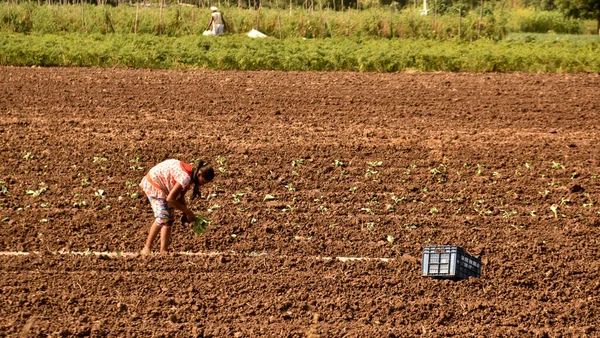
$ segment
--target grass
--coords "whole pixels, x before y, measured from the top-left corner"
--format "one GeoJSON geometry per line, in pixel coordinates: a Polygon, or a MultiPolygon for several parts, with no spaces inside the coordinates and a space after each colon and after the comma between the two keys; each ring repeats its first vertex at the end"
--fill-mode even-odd
{"type": "Polygon", "coordinates": [[[22,66],[111,66],[141,68],[182,68],[189,69],[200,68],[224,70],[339,71],[393,72],[410,70],[427,71],[512,72],[600,72],[600,42],[596,40],[580,42],[566,41],[523,41],[513,40],[496,42],[491,40],[481,40],[471,43],[452,41],[342,38],[330,39],[251,39],[243,35],[232,35],[219,38],[196,36],[169,37],[165,36],[124,34],[90,34],[76,33],[55,35],[51,34],[38,35],[34,34],[0,33],[0,64],[22,66]]]}
{"type": "MultiPolygon", "coordinates": [[[[464,12],[460,18],[456,12],[439,15],[420,16],[418,10],[407,8],[400,11],[389,5],[362,10],[333,11],[326,9],[319,11],[309,11],[298,8],[291,10],[263,8],[259,10],[253,10],[234,7],[222,8],[227,24],[227,32],[235,34],[246,33],[252,29],[256,29],[270,36],[281,38],[379,37],[394,38],[462,39],[470,41],[480,38],[502,39],[507,32],[558,33],[589,33],[589,21],[566,18],[558,12],[543,12],[530,9],[517,9],[505,10],[500,8],[487,9],[480,22],[478,10],[464,12]]],[[[207,24],[210,13],[209,9],[172,5],[161,9],[154,5],[150,7],[121,5],[116,7],[89,5],[48,5],[39,6],[34,2],[15,4],[1,2],[0,7],[0,30],[13,32],[45,34],[74,33],[126,34],[133,33],[174,36],[201,35],[207,24]]]]}

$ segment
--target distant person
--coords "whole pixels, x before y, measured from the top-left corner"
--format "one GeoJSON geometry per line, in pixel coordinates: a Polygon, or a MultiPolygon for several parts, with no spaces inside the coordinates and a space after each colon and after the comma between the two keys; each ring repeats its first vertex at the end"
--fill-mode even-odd
{"type": "Polygon", "coordinates": [[[221,12],[219,12],[217,7],[212,6],[211,8],[210,8],[212,12],[210,21],[207,27],[206,31],[210,30],[212,24],[212,35],[218,36],[222,35],[225,27],[225,23],[221,12]]]}
{"type": "Polygon", "coordinates": [[[183,212],[189,223],[194,224],[195,219],[195,215],[186,205],[185,195],[189,188],[193,185],[193,191],[192,200],[199,195],[199,187],[211,181],[214,177],[214,169],[208,164],[200,161],[199,165],[194,168],[190,164],[174,159],[170,159],[162,162],[151,168],[146,176],[142,179],[140,186],[147,196],[149,200],[154,213],[155,220],[150,227],[145,247],[140,253],[144,255],[150,254],[153,243],[160,233],[160,253],[166,253],[171,241],[171,233],[174,222],[174,208],[183,212]]]}

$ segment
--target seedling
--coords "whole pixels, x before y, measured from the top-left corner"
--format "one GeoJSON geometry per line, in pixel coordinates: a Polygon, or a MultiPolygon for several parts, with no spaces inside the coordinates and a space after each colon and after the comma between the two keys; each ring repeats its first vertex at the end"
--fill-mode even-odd
{"type": "Polygon", "coordinates": [[[370,169],[371,168],[367,168],[366,173],[365,171],[365,176],[368,177],[374,175],[375,175],[379,172],[378,171],[370,169]]]}
{"type": "Polygon", "coordinates": [[[369,208],[361,208],[360,210],[370,214],[373,215],[375,215],[371,209],[369,208]]]}
{"type": "Polygon", "coordinates": [[[274,200],[277,198],[272,195],[268,194],[266,194],[263,200],[263,201],[267,201],[274,200]]]}
{"type": "Polygon", "coordinates": [[[104,190],[100,189],[98,190],[95,192],[94,191],[94,196],[97,197],[101,197],[103,198],[105,193],[104,190]]]}
{"type": "Polygon", "coordinates": [[[7,222],[11,219],[8,217],[4,217],[2,220],[2,222],[7,222]]]}
{"type": "Polygon", "coordinates": [[[358,191],[358,187],[354,186],[352,187],[348,190],[352,193],[354,193],[357,189],[358,191]]]}
{"type": "Polygon", "coordinates": [[[208,211],[207,212],[211,213],[215,210],[213,209],[216,209],[220,208],[220,205],[216,204],[214,205],[206,210],[208,211]]]}
{"type": "Polygon", "coordinates": [[[484,167],[484,166],[480,164],[477,164],[477,168],[478,168],[476,172],[477,177],[478,176],[481,176],[482,174],[482,169],[480,169],[484,167]]]}
{"type": "Polygon", "coordinates": [[[90,182],[87,178],[83,178],[81,182],[81,186],[84,187],[88,186],[89,184],[90,186],[90,182]]]}
{"type": "Polygon", "coordinates": [[[392,235],[388,235],[387,237],[387,241],[390,243],[393,243],[395,239],[394,238],[392,235]]]}
{"type": "Polygon", "coordinates": [[[375,225],[375,223],[373,222],[370,222],[366,223],[366,225],[367,229],[371,230],[374,229],[375,225]]]}
{"type": "Polygon", "coordinates": [[[579,178],[579,174],[577,172],[573,172],[571,175],[571,180],[575,180],[578,176],[579,178]]]}
{"type": "Polygon", "coordinates": [[[429,212],[433,215],[435,215],[439,213],[439,211],[436,207],[432,207],[429,212]]]}
{"type": "Polygon", "coordinates": [[[208,218],[203,216],[197,215],[195,217],[195,221],[192,228],[193,232],[197,234],[204,234],[206,231],[206,227],[211,224],[211,220],[208,218]]]}
{"type": "Polygon", "coordinates": [[[436,168],[434,168],[430,170],[430,174],[431,173],[434,175],[441,174],[441,171],[436,168]]]}
{"type": "Polygon", "coordinates": [[[323,214],[328,210],[325,206],[321,205],[320,207],[319,205],[320,212],[323,214]]]}
{"type": "Polygon", "coordinates": [[[220,173],[224,174],[228,174],[226,173],[228,172],[226,168],[220,167],[218,169],[220,173]]]}
{"type": "Polygon", "coordinates": [[[291,192],[295,192],[296,190],[296,188],[291,185],[293,184],[289,184],[285,186],[286,189],[291,192]]]}
{"type": "Polygon", "coordinates": [[[342,167],[346,165],[341,161],[336,159],[333,164],[335,168],[336,167],[342,167]]]}
{"type": "Polygon", "coordinates": [[[48,221],[48,219],[44,218],[43,218],[38,221],[41,223],[47,223],[48,221]]]}
{"type": "Polygon", "coordinates": [[[130,181],[128,181],[125,183],[126,187],[131,188],[129,187],[134,187],[138,185],[137,183],[130,181]]]}
{"type": "Polygon", "coordinates": [[[553,160],[552,164],[552,168],[555,169],[565,169],[565,167],[561,164],[557,162],[554,162],[553,160]]]}
{"type": "Polygon", "coordinates": [[[374,167],[378,167],[382,165],[382,161],[374,161],[372,162],[367,162],[369,166],[374,167]]]}
{"type": "Polygon", "coordinates": [[[139,194],[136,192],[132,194],[129,196],[133,199],[135,199],[139,198],[139,194]]]}
{"type": "Polygon", "coordinates": [[[9,191],[7,187],[2,184],[5,182],[0,181],[0,194],[2,195],[6,195],[4,196],[8,195],[9,191]]]}
{"type": "Polygon", "coordinates": [[[47,188],[45,187],[41,187],[40,189],[36,190],[28,190],[27,189],[26,194],[31,195],[34,197],[38,197],[39,196],[47,191],[47,188]]]}
{"type": "Polygon", "coordinates": [[[527,169],[531,169],[532,167],[532,165],[526,162],[524,165],[527,169]]]}
{"type": "Polygon", "coordinates": [[[241,197],[245,196],[244,195],[243,193],[237,193],[232,195],[233,197],[234,203],[238,203],[241,202],[241,197]]]}
{"type": "Polygon", "coordinates": [[[403,197],[399,198],[395,196],[391,196],[391,199],[397,204],[401,202],[407,198],[403,197]]]}
{"type": "Polygon", "coordinates": [[[295,167],[299,166],[304,165],[304,159],[296,159],[298,160],[293,160],[292,162],[292,166],[295,167]]]}
{"type": "Polygon", "coordinates": [[[107,162],[108,161],[107,158],[103,157],[94,157],[93,159],[93,163],[107,162]]]}
{"type": "Polygon", "coordinates": [[[133,165],[129,167],[131,168],[129,169],[137,171],[142,170],[145,168],[137,165],[133,165]]]}
{"type": "Polygon", "coordinates": [[[283,212],[289,211],[292,212],[296,209],[298,208],[293,207],[290,205],[286,205],[286,207],[282,209],[282,213],[283,212]]]}
{"type": "Polygon", "coordinates": [[[565,197],[561,198],[561,205],[565,205],[569,203],[570,203],[570,199],[568,198],[563,198],[565,197]]]}
{"type": "Polygon", "coordinates": [[[217,164],[222,165],[224,165],[227,161],[227,159],[225,157],[218,155],[216,159],[217,164]]]}
{"type": "Polygon", "coordinates": [[[551,207],[550,205],[550,209],[554,214],[555,218],[558,218],[558,213],[557,215],[558,207],[556,205],[552,205],[551,207]]]}
{"type": "Polygon", "coordinates": [[[531,213],[530,214],[532,217],[536,217],[537,215],[536,216],[536,212],[537,211],[533,210],[529,212],[531,213]]]}
{"type": "Polygon", "coordinates": [[[84,200],[82,200],[78,202],[74,202],[73,205],[74,207],[79,208],[84,207],[88,205],[86,201],[84,200]]]}
{"type": "Polygon", "coordinates": [[[26,160],[30,160],[35,158],[35,156],[31,153],[29,152],[27,153],[22,157],[26,160]]]}

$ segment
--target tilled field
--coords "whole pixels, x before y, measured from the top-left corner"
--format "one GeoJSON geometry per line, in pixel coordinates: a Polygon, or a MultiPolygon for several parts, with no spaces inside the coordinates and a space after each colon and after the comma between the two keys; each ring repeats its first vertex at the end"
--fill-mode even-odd
{"type": "Polygon", "coordinates": [[[600,319],[599,187],[600,177],[600,77],[596,74],[533,75],[519,74],[399,74],[161,71],[114,69],[72,69],[0,68],[0,263],[0,336],[173,336],[256,337],[557,336],[570,337],[597,336],[600,319]],[[193,209],[213,220],[205,235],[197,235],[176,223],[171,255],[146,257],[131,255],[141,249],[153,218],[149,204],[137,185],[149,168],[167,158],[209,160],[218,172],[213,184],[204,187],[202,198],[191,202],[193,209]],[[458,245],[483,258],[482,278],[456,282],[421,278],[420,261],[424,245],[458,245]],[[340,260],[335,257],[364,257],[372,260],[340,260]]]}

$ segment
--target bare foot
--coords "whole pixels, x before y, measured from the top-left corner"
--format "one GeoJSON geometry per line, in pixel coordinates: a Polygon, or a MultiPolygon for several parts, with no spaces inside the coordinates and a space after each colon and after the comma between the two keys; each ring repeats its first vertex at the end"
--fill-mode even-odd
{"type": "Polygon", "coordinates": [[[141,255],[149,255],[151,253],[150,249],[149,249],[145,247],[144,246],[144,250],[143,248],[140,252],[141,255]]]}

